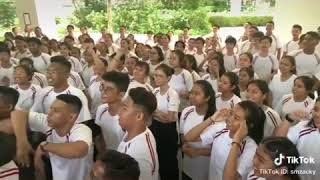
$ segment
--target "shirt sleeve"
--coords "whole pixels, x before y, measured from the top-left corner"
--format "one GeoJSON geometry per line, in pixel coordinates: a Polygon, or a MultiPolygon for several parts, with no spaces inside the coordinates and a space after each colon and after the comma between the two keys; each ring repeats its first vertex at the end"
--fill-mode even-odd
{"type": "Polygon", "coordinates": [[[240,175],[242,178],[243,180],[243,177],[247,177],[248,173],[253,169],[253,160],[256,150],[257,147],[254,143],[246,146],[248,147],[244,149],[243,152],[240,157],[238,161],[238,166],[237,170],[240,175]]]}
{"type": "Polygon", "coordinates": [[[212,143],[218,131],[222,130],[225,126],[225,123],[218,123],[214,124],[208,127],[204,130],[200,136],[200,138],[202,142],[203,145],[208,145],[212,143]]]}
{"type": "Polygon", "coordinates": [[[92,145],[92,132],[88,126],[81,124],[77,124],[75,128],[71,131],[70,137],[69,137],[71,142],[83,141],[84,142],[88,145],[89,149],[88,147],[89,150],[92,145]]]}
{"type": "Polygon", "coordinates": [[[35,96],[35,99],[33,104],[30,110],[30,111],[42,113],[43,108],[43,104],[42,102],[44,94],[44,89],[41,90],[37,92],[37,96],[35,96]]]}
{"type": "Polygon", "coordinates": [[[192,91],[191,90],[193,86],[193,81],[192,77],[190,73],[185,73],[186,82],[186,86],[188,91],[192,91]]]}
{"type": "Polygon", "coordinates": [[[34,112],[30,112],[28,118],[29,126],[32,131],[34,131],[41,132],[45,134],[47,131],[51,129],[48,125],[47,116],[46,114],[34,112]]]}
{"type": "Polygon", "coordinates": [[[169,90],[170,95],[169,93],[169,98],[168,111],[178,112],[180,101],[179,95],[173,90],[172,92],[171,90],[171,94],[169,90]]]}
{"type": "Polygon", "coordinates": [[[287,134],[288,139],[294,143],[295,144],[297,144],[297,142],[299,138],[299,133],[302,129],[305,124],[305,122],[301,122],[299,123],[294,126],[289,128],[289,130],[287,134]]]}

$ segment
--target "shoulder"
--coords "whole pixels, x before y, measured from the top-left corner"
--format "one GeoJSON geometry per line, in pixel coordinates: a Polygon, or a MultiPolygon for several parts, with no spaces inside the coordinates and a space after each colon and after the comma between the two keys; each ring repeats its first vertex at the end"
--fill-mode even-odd
{"type": "Polygon", "coordinates": [[[158,87],[154,89],[153,92],[153,94],[156,96],[159,92],[160,94],[160,87],[158,87]]]}
{"type": "Polygon", "coordinates": [[[283,105],[292,99],[293,99],[293,94],[286,94],[288,95],[284,95],[281,100],[282,105],[283,105]]]}
{"type": "Polygon", "coordinates": [[[299,55],[299,54],[303,53],[303,50],[301,49],[297,49],[299,50],[293,50],[292,52],[288,53],[288,55],[293,56],[294,56],[294,57],[299,55]]]}
{"type": "Polygon", "coordinates": [[[188,106],[190,107],[186,107],[185,110],[184,108],[181,114],[181,118],[184,120],[188,118],[187,117],[192,113],[195,112],[195,106],[188,106]]]}

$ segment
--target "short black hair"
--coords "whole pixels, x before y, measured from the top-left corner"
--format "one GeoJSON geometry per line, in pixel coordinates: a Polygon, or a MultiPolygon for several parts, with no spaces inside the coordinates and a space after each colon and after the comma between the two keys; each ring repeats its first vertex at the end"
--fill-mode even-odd
{"type": "Polygon", "coordinates": [[[251,25],[250,28],[255,29],[257,31],[259,31],[258,27],[254,25],[251,25]]]}
{"type": "Polygon", "coordinates": [[[81,110],[82,106],[82,102],[81,101],[77,96],[69,94],[61,94],[57,96],[56,99],[62,101],[68,105],[70,106],[70,108],[74,113],[79,114],[81,110]]]}
{"type": "Polygon", "coordinates": [[[37,38],[33,37],[27,39],[27,43],[34,43],[38,45],[39,46],[43,45],[42,44],[41,40],[37,38]]]}
{"type": "Polygon", "coordinates": [[[71,28],[74,29],[74,26],[72,25],[67,25],[67,28],[71,28]]]}
{"type": "Polygon", "coordinates": [[[145,75],[147,75],[148,76],[150,72],[150,69],[149,64],[143,61],[138,61],[135,65],[135,67],[139,67],[145,70],[145,75]]]}
{"type": "Polygon", "coordinates": [[[184,42],[179,40],[180,41],[176,41],[175,46],[177,46],[177,44],[182,44],[183,48],[185,48],[185,46],[186,46],[184,42]]]}
{"type": "Polygon", "coordinates": [[[29,78],[29,81],[31,81],[34,74],[34,71],[32,66],[24,64],[19,64],[19,65],[14,67],[15,70],[19,68],[22,68],[25,72],[29,78]]]}
{"type": "Polygon", "coordinates": [[[1,42],[0,47],[0,52],[4,52],[8,54],[10,57],[11,53],[11,52],[7,45],[5,43],[1,42]]]}
{"type": "Polygon", "coordinates": [[[71,40],[75,41],[74,37],[70,36],[72,35],[68,35],[64,37],[64,41],[67,39],[71,39],[71,40]]]}
{"type": "Polygon", "coordinates": [[[235,46],[237,42],[237,40],[232,36],[228,36],[225,41],[225,44],[233,44],[235,46]]]}
{"type": "Polygon", "coordinates": [[[19,98],[19,92],[15,89],[10,87],[4,86],[0,86],[0,96],[2,100],[6,104],[12,105],[13,109],[11,110],[13,110],[17,103],[19,98]]]}
{"type": "Polygon", "coordinates": [[[257,38],[261,39],[264,35],[264,33],[260,31],[255,32],[252,36],[252,38],[257,38]]]}
{"type": "Polygon", "coordinates": [[[134,88],[130,89],[129,93],[129,97],[133,100],[134,104],[139,106],[142,107],[143,110],[145,115],[146,115],[146,119],[144,120],[149,120],[150,117],[156,109],[157,107],[157,100],[153,93],[146,90],[145,88],[141,87],[136,87],[138,88],[134,88]]]}
{"type": "Polygon", "coordinates": [[[299,29],[301,32],[302,30],[303,29],[301,25],[297,24],[295,24],[291,27],[294,28],[299,29]]]}
{"type": "Polygon", "coordinates": [[[212,27],[218,27],[216,28],[220,29],[220,25],[216,24],[213,24],[212,27]]]}
{"type": "Polygon", "coordinates": [[[317,32],[313,31],[310,31],[305,34],[311,36],[311,38],[316,40],[320,40],[320,36],[317,32]]]}
{"type": "Polygon", "coordinates": [[[194,40],[197,41],[201,41],[203,45],[204,43],[205,45],[205,41],[202,37],[198,37],[194,40]]]}
{"type": "Polygon", "coordinates": [[[129,78],[128,74],[115,71],[109,71],[111,72],[107,72],[101,76],[104,81],[111,82],[117,87],[120,92],[126,92],[128,88],[130,82],[130,78],[129,78]]]}
{"type": "Polygon", "coordinates": [[[174,69],[169,66],[170,65],[164,64],[159,64],[161,65],[157,66],[155,70],[159,70],[163,71],[166,75],[168,77],[172,76],[174,73],[174,69]]]}
{"type": "Polygon", "coordinates": [[[22,35],[17,35],[17,37],[16,35],[14,39],[16,40],[20,40],[26,42],[26,41],[25,37],[21,36],[22,35]]]}
{"type": "Polygon", "coordinates": [[[275,25],[274,21],[269,21],[265,24],[272,24],[274,26],[275,25]]]}
{"type": "Polygon", "coordinates": [[[19,64],[21,64],[19,65],[24,64],[25,61],[26,65],[27,63],[30,68],[31,66],[34,71],[34,64],[32,59],[27,57],[23,57],[25,58],[20,59],[19,64]]]}
{"type": "Polygon", "coordinates": [[[138,162],[135,159],[128,155],[114,150],[108,150],[97,159],[101,161],[102,161],[105,167],[104,176],[104,178],[109,178],[113,180],[138,180],[140,175],[140,170],[138,162]]]}
{"type": "Polygon", "coordinates": [[[268,36],[264,36],[260,38],[260,42],[264,40],[268,40],[271,45],[272,43],[272,38],[268,36]]]}
{"type": "Polygon", "coordinates": [[[66,68],[66,69],[69,73],[71,70],[72,65],[71,64],[64,56],[58,55],[59,56],[55,56],[51,57],[50,61],[51,63],[55,63],[61,65],[66,68]]]}

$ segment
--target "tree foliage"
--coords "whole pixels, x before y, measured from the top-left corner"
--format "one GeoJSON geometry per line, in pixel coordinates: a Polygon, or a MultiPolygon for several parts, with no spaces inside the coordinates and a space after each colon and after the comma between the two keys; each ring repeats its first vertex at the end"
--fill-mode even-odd
{"type": "Polygon", "coordinates": [[[0,26],[4,28],[8,28],[13,26],[15,21],[16,15],[14,0],[0,0],[0,26]]]}

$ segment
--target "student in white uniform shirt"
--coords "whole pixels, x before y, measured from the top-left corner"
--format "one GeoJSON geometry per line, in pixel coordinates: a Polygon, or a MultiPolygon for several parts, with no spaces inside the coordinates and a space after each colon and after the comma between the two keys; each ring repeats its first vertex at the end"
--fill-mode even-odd
{"type": "Polygon", "coordinates": [[[187,54],[194,55],[196,51],[195,48],[195,38],[189,38],[188,43],[187,41],[188,45],[187,43],[187,49],[185,50],[185,54],[187,54]]]}
{"type": "Polygon", "coordinates": [[[240,90],[238,86],[239,82],[238,76],[235,73],[231,72],[227,72],[222,75],[218,85],[218,92],[216,96],[216,104],[217,110],[224,109],[232,109],[237,103],[241,102],[241,99],[239,98],[240,94],[240,90]]]}
{"type": "Polygon", "coordinates": [[[157,150],[159,161],[159,173],[161,179],[179,179],[179,173],[177,156],[178,144],[177,122],[178,118],[178,110],[180,102],[179,96],[177,92],[168,85],[170,78],[175,71],[166,64],[161,64],[156,68],[154,76],[155,82],[156,87],[153,92],[157,100],[157,109],[153,115],[153,119],[150,128],[155,138],[157,146],[157,150]]]}
{"type": "Polygon", "coordinates": [[[68,78],[68,83],[74,87],[75,87],[83,91],[86,89],[86,88],[83,81],[81,77],[78,73],[74,71],[70,71],[70,74],[68,78]]]}
{"type": "Polygon", "coordinates": [[[82,70],[81,75],[84,81],[86,87],[88,87],[90,82],[90,78],[93,76],[94,76],[93,66],[94,64],[94,58],[92,50],[87,49],[83,54],[83,57],[86,62],[86,63],[83,67],[83,72],[82,70]]]}
{"type": "Polygon", "coordinates": [[[203,76],[200,78],[209,82],[213,88],[215,92],[218,92],[218,83],[222,75],[226,72],[224,67],[224,63],[222,58],[218,56],[216,56],[211,59],[212,60],[208,60],[208,67],[207,71],[208,73],[203,75],[203,76]]]}
{"type": "Polygon", "coordinates": [[[183,52],[185,52],[185,46],[186,46],[184,42],[182,41],[176,41],[175,43],[174,50],[179,50],[183,52]]]}
{"type": "Polygon", "coordinates": [[[246,179],[248,174],[252,168],[253,164],[252,162],[257,146],[260,142],[263,136],[263,126],[265,119],[265,114],[256,104],[250,101],[244,101],[239,103],[231,110],[224,109],[216,112],[215,114],[193,128],[186,134],[184,140],[187,142],[194,142],[201,141],[203,145],[211,145],[211,150],[209,172],[209,180],[236,179],[246,179]],[[227,122],[220,122],[225,121],[227,122]]]}
{"type": "Polygon", "coordinates": [[[299,153],[296,146],[287,138],[283,137],[269,137],[262,140],[256,151],[253,161],[253,169],[248,175],[247,180],[271,180],[275,179],[284,180],[299,180],[298,174],[293,172],[301,163],[291,163],[287,160],[277,161],[278,158],[282,156],[286,157],[299,158],[299,153]],[[279,164],[275,164],[276,160],[279,164]]]}
{"type": "Polygon", "coordinates": [[[60,54],[66,58],[71,64],[72,66],[71,70],[78,73],[83,71],[81,70],[83,70],[82,65],[79,59],[74,58],[76,57],[70,56],[70,53],[71,49],[67,44],[63,42],[59,44],[59,50],[60,54]]]}
{"type": "Polygon", "coordinates": [[[169,64],[169,60],[171,56],[171,50],[169,45],[170,41],[170,36],[167,34],[163,34],[161,37],[160,41],[161,43],[161,48],[163,52],[164,56],[164,63],[169,64]]]}
{"type": "MultiPolygon", "coordinates": [[[[240,69],[243,68],[249,68],[253,69],[252,65],[253,61],[253,55],[251,53],[247,52],[240,54],[239,57],[239,68],[234,69],[232,72],[236,73],[239,76],[240,69]]],[[[254,72],[254,79],[258,79],[258,75],[254,72]]]]}
{"type": "Polygon", "coordinates": [[[123,73],[114,71],[106,72],[102,77],[101,98],[103,104],[98,107],[96,113],[95,123],[101,128],[102,136],[98,138],[98,144],[104,145],[104,147],[98,147],[98,152],[103,153],[107,149],[111,149],[116,150],[118,147],[124,135],[124,132],[121,127],[119,123],[119,112],[122,104],[122,100],[128,87],[129,83],[129,79],[128,75],[123,73]]]}
{"type": "Polygon", "coordinates": [[[133,77],[133,71],[136,64],[139,60],[137,57],[133,56],[125,59],[125,64],[124,62],[125,68],[126,68],[128,72],[127,72],[130,77],[133,77]]]}
{"type": "Polygon", "coordinates": [[[88,180],[104,179],[117,180],[139,180],[140,172],[139,166],[137,161],[135,159],[128,155],[114,150],[107,150],[105,153],[98,157],[92,168],[90,175],[91,176],[88,180]],[[113,172],[118,172],[116,173],[113,172]]]}
{"type": "Polygon", "coordinates": [[[140,61],[138,61],[135,66],[133,72],[133,78],[129,85],[129,86],[126,93],[125,97],[127,96],[130,90],[130,89],[134,88],[139,87],[145,88],[146,90],[151,92],[153,91],[153,87],[148,83],[146,81],[148,77],[149,73],[149,66],[146,62],[140,61]]]}
{"type": "Polygon", "coordinates": [[[180,133],[182,136],[182,143],[183,141],[182,151],[184,152],[183,163],[183,179],[203,180],[207,180],[209,175],[210,145],[202,145],[201,142],[184,142],[184,135],[188,133],[192,128],[201,123],[208,118],[214,114],[216,110],[215,101],[215,93],[212,87],[206,80],[200,80],[195,82],[190,95],[190,99],[192,106],[185,108],[182,113],[180,119],[180,133]]]}
{"type": "Polygon", "coordinates": [[[120,144],[117,150],[120,152],[127,154],[134,158],[138,162],[140,169],[140,176],[139,180],[159,180],[159,163],[156,148],[156,143],[152,132],[148,129],[148,125],[152,115],[156,109],[157,105],[157,101],[154,95],[143,88],[139,87],[137,88],[131,89],[128,96],[124,101],[119,114],[119,121],[120,125],[126,132],[123,139],[120,144]]]}
{"type": "Polygon", "coordinates": [[[42,88],[47,87],[48,85],[48,83],[45,75],[40,73],[36,72],[33,66],[33,61],[29,58],[22,58],[19,63],[21,64],[19,65],[23,65],[27,66],[32,69],[33,72],[32,81],[31,80],[32,84],[34,84],[40,86],[42,88]]]}
{"type": "Polygon", "coordinates": [[[309,96],[313,96],[313,92],[312,92],[314,84],[314,80],[311,78],[307,76],[299,76],[294,80],[294,84],[292,88],[292,94],[288,94],[283,96],[277,105],[275,109],[279,114],[283,118],[286,114],[291,113],[297,111],[302,111],[308,116],[305,118],[309,118],[312,111],[313,105],[314,107],[314,102],[313,97],[309,96]]]}
{"type": "Polygon", "coordinates": [[[296,62],[297,74],[298,76],[305,75],[311,76],[318,72],[317,69],[320,63],[320,55],[315,50],[316,45],[320,42],[320,36],[318,33],[310,31],[306,33],[301,44],[303,48],[289,53],[287,54],[294,57],[296,62]]]}
{"type": "Polygon", "coordinates": [[[301,26],[297,24],[296,24],[292,26],[291,35],[292,33],[292,39],[285,44],[284,43],[283,50],[283,56],[285,56],[292,51],[300,49],[299,44],[299,39],[302,32],[302,26],[301,26]]]}
{"type": "Polygon", "coordinates": [[[195,59],[196,59],[197,65],[198,69],[200,66],[201,68],[204,63],[206,54],[205,53],[203,47],[204,49],[205,40],[201,37],[199,37],[195,39],[195,44],[196,52],[194,54],[195,59]]]}
{"type": "Polygon", "coordinates": [[[51,63],[48,69],[47,78],[49,86],[40,90],[31,109],[31,111],[47,114],[52,104],[57,96],[61,94],[70,94],[75,95],[80,98],[83,105],[77,122],[83,122],[91,119],[91,117],[88,105],[88,101],[85,95],[81,90],[74,87],[68,84],[68,79],[70,72],[71,66],[70,62],[66,60],[63,56],[55,56],[51,58],[51,63]]]}
{"type": "Polygon", "coordinates": [[[239,72],[239,85],[240,93],[240,97],[242,101],[247,100],[247,90],[249,82],[253,80],[254,78],[254,72],[252,68],[248,67],[243,67],[245,68],[241,68],[239,72]]]}
{"type": "Polygon", "coordinates": [[[14,66],[10,61],[10,50],[5,44],[1,44],[0,47],[0,85],[3,86],[8,86],[14,84],[14,66]]]}
{"type": "Polygon", "coordinates": [[[248,86],[247,95],[247,99],[255,103],[264,111],[266,118],[265,122],[264,123],[264,137],[268,137],[273,135],[274,131],[282,121],[278,113],[274,110],[268,106],[268,96],[270,92],[270,91],[266,82],[262,80],[254,80],[250,82],[249,82],[248,86]]]}
{"type": "Polygon", "coordinates": [[[259,78],[268,82],[272,79],[273,75],[277,73],[278,67],[279,67],[278,60],[275,55],[269,53],[269,48],[271,44],[272,40],[269,36],[265,36],[260,39],[260,47],[259,52],[253,55],[253,60],[252,64],[254,71],[258,74],[259,78]]]}
{"type": "Polygon", "coordinates": [[[315,103],[314,108],[313,106],[312,116],[308,118],[304,118],[306,117],[305,113],[301,112],[291,113],[287,115],[284,122],[280,126],[277,132],[276,136],[285,136],[289,138],[296,146],[298,150],[300,155],[307,158],[312,157],[315,163],[302,163],[296,170],[310,171],[311,170],[315,172],[315,174],[306,174],[300,175],[300,180],[315,180],[319,179],[320,173],[320,161],[319,148],[318,144],[320,143],[320,136],[319,132],[320,126],[320,98],[318,98],[315,103]]]}
{"type": "Polygon", "coordinates": [[[33,76],[33,72],[31,68],[30,70],[30,67],[23,65],[19,65],[15,67],[15,80],[16,84],[12,85],[11,87],[15,89],[19,92],[19,99],[16,108],[27,111],[31,108],[35,100],[37,94],[41,89],[41,87],[37,85],[31,83],[31,81],[33,76]]]}
{"type": "Polygon", "coordinates": [[[246,52],[250,52],[250,48],[251,50],[253,46],[252,42],[253,38],[253,34],[259,31],[257,27],[252,25],[249,27],[248,34],[248,40],[246,40],[239,44],[239,49],[238,53],[241,54],[246,52]]]}
{"type": "Polygon", "coordinates": [[[226,53],[224,55],[224,64],[226,71],[232,71],[237,67],[239,62],[238,63],[239,56],[234,53],[234,49],[236,45],[236,39],[234,37],[230,36],[225,41],[226,47],[226,53]]]}
{"type": "Polygon", "coordinates": [[[280,74],[279,72],[274,76],[269,85],[270,90],[272,94],[272,107],[275,108],[278,102],[284,95],[289,94],[291,93],[293,85],[294,80],[297,76],[295,75],[296,73],[295,59],[291,56],[283,56],[281,60],[280,61],[279,66],[280,74]]]}
{"type": "Polygon", "coordinates": [[[185,54],[184,58],[186,62],[186,70],[187,70],[191,73],[193,81],[194,82],[200,80],[201,80],[201,78],[199,74],[198,73],[198,69],[195,57],[194,56],[189,54],[185,54]]]}
{"type": "Polygon", "coordinates": [[[267,36],[271,38],[272,38],[271,47],[270,45],[269,50],[270,54],[276,56],[277,59],[280,59],[281,55],[281,50],[282,46],[280,41],[278,37],[273,33],[274,29],[274,22],[272,21],[270,21],[266,23],[266,36],[267,36]]]}
{"type": "Polygon", "coordinates": [[[46,54],[41,52],[41,46],[42,44],[40,40],[34,37],[27,39],[28,47],[32,55],[31,58],[33,60],[34,68],[40,73],[45,74],[50,63],[50,55],[46,54]]]}
{"type": "Polygon", "coordinates": [[[155,70],[158,66],[164,62],[164,55],[160,47],[156,46],[154,46],[150,51],[149,61],[148,61],[150,69],[150,73],[151,79],[153,79],[153,75],[155,70]]]}
{"type": "Polygon", "coordinates": [[[53,56],[55,56],[60,55],[59,48],[59,43],[56,39],[52,39],[50,40],[49,41],[50,55],[53,56]]]}
{"type": "Polygon", "coordinates": [[[26,39],[22,36],[19,35],[15,37],[16,50],[13,56],[15,58],[20,60],[21,59],[25,57],[31,57],[32,55],[28,49],[27,50],[27,46],[26,39]]]}
{"type": "Polygon", "coordinates": [[[17,147],[22,149],[27,157],[30,152],[30,146],[27,138],[26,127],[30,127],[32,131],[42,132],[47,135],[46,141],[40,143],[35,153],[34,159],[37,178],[43,179],[43,177],[46,177],[44,171],[44,163],[42,159],[43,155],[48,155],[49,157],[52,169],[53,180],[71,180],[69,179],[85,180],[89,175],[90,169],[93,162],[93,155],[92,132],[86,125],[76,123],[79,113],[82,108],[82,104],[80,99],[74,95],[60,94],[52,104],[48,115],[34,112],[15,111],[11,113],[11,120],[14,125],[15,134],[17,138],[17,147]]]}
{"type": "Polygon", "coordinates": [[[175,90],[179,94],[180,100],[179,112],[181,112],[184,108],[188,106],[189,102],[188,101],[189,92],[191,91],[193,85],[193,81],[192,76],[189,71],[183,68],[185,63],[184,56],[183,52],[177,50],[173,50],[170,57],[170,62],[169,60],[170,65],[174,70],[175,72],[171,77],[169,84],[169,86],[175,90]]]}

